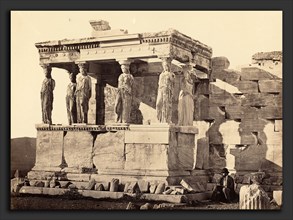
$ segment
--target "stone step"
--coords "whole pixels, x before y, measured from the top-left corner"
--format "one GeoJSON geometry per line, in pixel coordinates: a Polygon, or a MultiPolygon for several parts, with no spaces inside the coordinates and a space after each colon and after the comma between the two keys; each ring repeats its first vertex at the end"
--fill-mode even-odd
{"type": "MultiPolygon", "coordinates": [[[[140,198],[141,200],[154,201],[159,201],[175,203],[185,203],[189,201],[193,201],[198,200],[196,201],[206,200],[211,198],[212,192],[203,192],[199,193],[180,195],[174,195],[152,194],[142,194],[140,198]]],[[[96,199],[121,199],[124,197],[131,197],[135,198],[137,195],[135,194],[120,192],[101,191],[89,190],[78,190],[76,191],[85,197],[90,197],[96,199]]],[[[48,195],[56,196],[57,195],[63,195],[71,190],[70,189],[54,188],[37,187],[27,186],[23,186],[20,190],[21,195],[22,194],[48,195]]]]}

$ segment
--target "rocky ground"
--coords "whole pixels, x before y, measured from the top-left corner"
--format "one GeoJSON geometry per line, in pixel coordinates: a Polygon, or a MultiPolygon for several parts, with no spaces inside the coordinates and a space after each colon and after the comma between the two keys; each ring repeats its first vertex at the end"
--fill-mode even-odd
{"type": "MultiPolygon", "coordinates": [[[[131,201],[133,209],[139,209],[143,205],[147,203],[147,201],[136,200],[132,198],[128,198],[117,200],[100,200],[81,197],[56,196],[49,196],[22,195],[17,196],[13,195],[11,197],[11,209],[14,210],[125,210],[131,201]]],[[[194,202],[191,204],[176,204],[160,202],[149,202],[149,209],[154,209],[152,208],[157,207],[156,209],[169,210],[234,210],[238,209],[239,205],[238,203],[233,203],[229,204],[223,203],[215,203],[207,200],[199,202],[194,202]]],[[[271,203],[271,209],[279,209],[279,207],[271,203]]]]}

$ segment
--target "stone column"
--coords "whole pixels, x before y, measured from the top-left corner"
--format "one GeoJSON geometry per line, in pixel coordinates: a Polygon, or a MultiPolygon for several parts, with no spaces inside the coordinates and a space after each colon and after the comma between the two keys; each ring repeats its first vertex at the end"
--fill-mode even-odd
{"type": "Polygon", "coordinates": [[[93,125],[97,124],[97,90],[99,86],[99,79],[95,78],[91,76],[92,88],[92,95],[89,101],[88,121],[88,124],[93,124],[93,125]]]}
{"type": "Polygon", "coordinates": [[[124,60],[118,60],[119,63],[121,67],[122,72],[119,77],[118,80],[118,91],[115,102],[115,106],[114,110],[117,116],[116,118],[116,122],[121,123],[130,123],[131,121],[130,115],[131,111],[132,104],[133,94],[134,79],[129,69],[131,61],[127,59],[122,59],[124,60]]]}
{"type": "Polygon", "coordinates": [[[171,72],[171,66],[172,58],[170,57],[161,57],[162,61],[163,71],[160,75],[159,77],[158,94],[156,103],[157,119],[158,119],[160,123],[165,123],[172,124],[172,120],[173,100],[173,95],[175,83],[175,74],[171,72]]]}

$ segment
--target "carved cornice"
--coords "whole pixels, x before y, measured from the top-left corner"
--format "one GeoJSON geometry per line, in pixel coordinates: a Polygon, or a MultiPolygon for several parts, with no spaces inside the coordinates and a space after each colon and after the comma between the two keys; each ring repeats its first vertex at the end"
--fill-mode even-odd
{"type": "Polygon", "coordinates": [[[90,131],[88,132],[97,131],[101,131],[99,132],[108,131],[112,131],[129,130],[129,126],[127,125],[85,125],[69,125],[65,126],[61,125],[55,125],[41,124],[35,126],[38,132],[39,131],[78,131],[90,131]]]}

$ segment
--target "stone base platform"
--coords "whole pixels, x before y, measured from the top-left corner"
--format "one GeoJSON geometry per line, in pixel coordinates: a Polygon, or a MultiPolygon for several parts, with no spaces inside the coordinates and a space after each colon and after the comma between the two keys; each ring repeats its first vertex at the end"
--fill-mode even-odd
{"type": "Polygon", "coordinates": [[[140,180],[144,180],[150,182],[164,182],[168,185],[178,185],[183,178],[192,181],[197,181],[206,184],[208,179],[208,174],[203,170],[195,170],[197,151],[197,139],[198,129],[194,126],[176,126],[172,124],[133,125],[123,124],[101,125],[93,125],[75,124],[70,126],[54,125],[36,125],[37,131],[36,164],[28,174],[29,180],[44,180],[56,176],[60,180],[64,180],[80,182],[87,182],[91,179],[95,179],[98,182],[109,182],[114,178],[119,179],[120,183],[132,182],[140,180]]]}
{"type": "MultiPolygon", "coordinates": [[[[204,192],[200,193],[181,195],[172,195],[152,194],[146,193],[141,195],[140,198],[141,200],[152,201],[168,202],[173,203],[185,203],[193,201],[198,201],[210,199],[212,192],[204,192]]],[[[90,197],[96,199],[122,199],[128,197],[132,197],[137,199],[137,195],[128,193],[120,192],[99,191],[89,190],[78,190],[76,191],[85,197],[90,197]]],[[[53,188],[37,187],[28,186],[24,186],[18,191],[22,194],[46,195],[50,195],[54,196],[59,195],[63,195],[66,193],[70,192],[70,189],[53,188]]]]}

